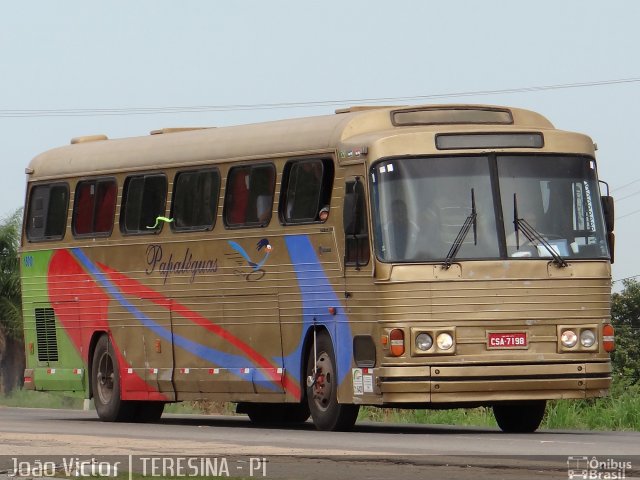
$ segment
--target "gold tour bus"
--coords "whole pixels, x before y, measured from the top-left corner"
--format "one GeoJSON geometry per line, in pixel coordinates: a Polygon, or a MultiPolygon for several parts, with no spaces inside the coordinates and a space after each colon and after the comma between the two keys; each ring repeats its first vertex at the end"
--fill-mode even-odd
{"type": "Polygon", "coordinates": [[[532,432],[540,426],[547,400],[605,396],[612,380],[609,353],[615,346],[609,311],[613,234],[613,198],[600,193],[593,141],[585,135],[557,130],[542,115],[521,109],[473,104],[399,107],[353,107],[331,115],[220,128],[162,129],[144,137],[113,140],[101,135],[74,138],[69,145],[40,154],[29,164],[21,254],[26,359],[25,388],[93,398],[99,418],[105,421],[158,421],[166,403],[202,399],[232,402],[254,422],[303,423],[310,415],[319,430],[345,430],[354,426],[360,405],[430,410],[490,406],[503,432],[532,432]]]}

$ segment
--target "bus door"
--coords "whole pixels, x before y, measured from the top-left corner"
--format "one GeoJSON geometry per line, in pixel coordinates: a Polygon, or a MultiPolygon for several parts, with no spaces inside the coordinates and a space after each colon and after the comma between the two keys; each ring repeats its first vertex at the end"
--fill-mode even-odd
{"type": "Polygon", "coordinates": [[[345,234],[344,257],[347,300],[362,301],[354,297],[361,286],[366,290],[371,290],[366,286],[371,284],[370,242],[368,228],[366,199],[364,182],[366,177],[360,176],[347,177],[345,185],[345,194],[343,215],[344,229],[345,234]]]}
{"type": "MultiPolygon", "coordinates": [[[[359,366],[375,366],[375,349],[369,322],[376,317],[377,313],[367,306],[377,303],[370,301],[375,294],[372,288],[372,263],[370,259],[370,242],[367,215],[365,176],[347,177],[345,185],[344,221],[345,245],[344,243],[345,297],[350,323],[352,327],[350,334],[357,340],[353,342],[354,356],[359,366]],[[355,328],[365,329],[359,331],[355,328]]],[[[365,386],[363,394],[370,393],[365,386]]]]}

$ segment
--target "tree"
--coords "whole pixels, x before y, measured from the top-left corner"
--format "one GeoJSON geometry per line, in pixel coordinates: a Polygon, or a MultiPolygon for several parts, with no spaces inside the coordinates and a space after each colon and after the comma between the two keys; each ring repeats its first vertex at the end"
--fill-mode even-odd
{"type": "Polygon", "coordinates": [[[18,250],[22,219],[22,210],[20,209],[3,221],[0,225],[0,393],[7,393],[22,383],[23,372],[25,363],[24,356],[24,345],[22,325],[21,295],[18,250]]]}
{"type": "Polygon", "coordinates": [[[616,350],[612,354],[612,361],[615,374],[627,385],[640,384],[640,283],[634,280],[623,280],[624,288],[621,292],[612,294],[612,322],[615,328],[616,350]]]}

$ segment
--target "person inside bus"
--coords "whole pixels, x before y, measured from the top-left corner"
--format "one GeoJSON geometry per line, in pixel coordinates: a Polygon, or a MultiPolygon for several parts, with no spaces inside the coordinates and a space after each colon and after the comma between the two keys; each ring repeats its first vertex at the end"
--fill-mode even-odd
{"type": "Polygon", "coordinates": [[[295,164],[291,171],[287,196],[287,219],[296,221],[313,221],[318,219],[319,212],[318,207],[319,200],[322,183],[322,163],[318,160],[305,161],[295,164]]]}
{"type": "Polygon", "coordinates": [[[393,260],[402,260],[409,259],[413,256],[413,252],[420,230],[417,224],[410,219],[406,204],[402,199],[397,198],[392,201],[390,221],[385,226],[386,234],[390,247],[388,256],[393,260]]]}

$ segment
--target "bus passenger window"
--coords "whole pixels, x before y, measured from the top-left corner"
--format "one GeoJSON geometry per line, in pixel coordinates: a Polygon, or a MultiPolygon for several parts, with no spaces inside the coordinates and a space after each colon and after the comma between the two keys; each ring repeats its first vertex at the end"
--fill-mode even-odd
{"type": "Polygon", "coordinates": [[[27,219],[26,224],[26,234],[29,241],[59,240],[63,238],[66,227],[67,214],[69,194],[69,186],[65,183],[59,183],[57,184],[39,185],[32,188],[28,205],[27,219]]]}
{"type": "Polygon", "coordinates": [[[107,236],[112,232],[114,218],[114,214],[117,192],[117,185],[115,179],[99,179],[79,182],[76,188],[72,225],[72,229],[75,236],[91,235],[94,236],[107,236]]]}
{"type": "Polygon", "coordinates": [[[163,175],[154,174],[150,175],[129,176],[125,181],[120,220],[120,227],[123,234],[141,234],[156,233],[161,230],[163,222],[158,221],[158,217],[164,216],[167,191],[167,178],[163,175]]]}
{"type": "Polygon", "coordinates": [[[275,181],[275,167],[271,164],[264,164],[260,165],[235,167],[229,170],[224,207],[224,215],[225,223],[228,228],[238,228],[252,226],[267,226],[271,218],[275,181]]]}
{"type": "Polygon", "coordinates": [[[207,169],[194,171],[180,172],[175,176],[171,218],[175,219],[171,226],[174,231],[193,231],[212,230],[215,224],[217,206],[220,187],[220,175],[217,169],[207,169]]]}
{"type": "Polygon", "coordinates": [[[333,162],[329,159],[314,159],[310,160],[300,160],[288,162],[284,170],[279,209],[281,220],[286,224],[297,223],[311,223],[321,221],[325,221],[328,215],[334,173],[333,168],[333,162]],[[320,217],[321,210],[327,214],[320,217]]]}

